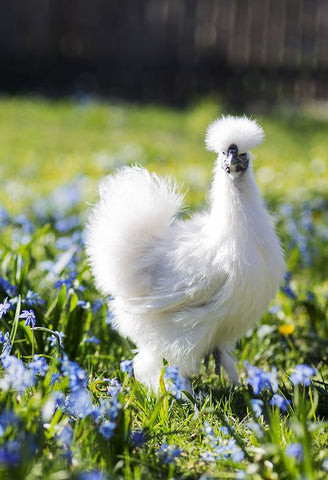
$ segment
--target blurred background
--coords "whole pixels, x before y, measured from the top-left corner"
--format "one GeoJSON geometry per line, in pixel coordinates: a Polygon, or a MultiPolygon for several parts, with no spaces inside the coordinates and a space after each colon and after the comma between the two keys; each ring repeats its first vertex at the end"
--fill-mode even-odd
{"type": "Polygon", "coordinates": [[[0,87],[3,92],[36,92],[54,96],[72,94],[92,94],[136,100],[159,101],[180,106],[205,94],[212,93],[219,94],[227,105],[242,109],[250,104],[267,105],[285,100],[297,102],[307,99],[326,99],[328,88],[328,4],[326,0],[140,0],[133,2],[126,0],[28,0],[2,2],[0,38],[0,87]]]}
{"type": "Polygon", "coordinates": [[[266,198],[299,200],[327,192],[328,169],[327,137],[328,131],[328,2],[324,0],[139,0],[134,2],[125,0],[13,0],[6,2],[0,0],[0,127],[0,199],[9,209],[28,204],[35,194],[44,195],[66,182],[83,182],[83,199],[95,201],[98,179],[121,164],[139,162],[162,173],[171,173],[189,186],[188,201],[191,205],[202,203],[210,180],[213,155],[205,152],[203,141],[207,125],[221,113],[243,113],[256,116],[265,129],[267,142],[256,150],[257,179],[266,198]]]}

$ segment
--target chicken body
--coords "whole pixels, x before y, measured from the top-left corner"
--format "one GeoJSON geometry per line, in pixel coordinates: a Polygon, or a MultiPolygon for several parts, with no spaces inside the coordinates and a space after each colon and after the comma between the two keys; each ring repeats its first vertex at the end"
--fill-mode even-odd
{"type": "MultiPolygon", "coordinates": [[[[163,357],[172,365],[178,365],[181,375],[188,376],[197,372],[202,358],[213,351],[219,351],[221,362],[233,383],[239,382],[231,353],[237,340],[258,320],[279,287],[285,268],[281,246],[273,228],[271,219],[262,201],[254,179],[248,146],[255,146],[263,132],[254,122],[245,118],[226,117],[211,126],[215,149],[219,154],[215,167],[209,209],[183,221],[176,218],[184,200],[178,189],[169,179],[161,178],[140,167],[125,167],[107,178],[100,191],[101,200],[93,211],[88,227],[87,250],[98,288],[106,295],[111,294],[114,299],[111,304],[115,325],[121,334],[132,339],[138,350],[134,363],[135,376],[147,386],[158,389],[163,357]],[[238,158],[247,162],[235,171],[230,159],[238,157],[231,145],[244,154],[238,158]]],[[[208,146],[214,150],[209,139],[208,146]]]]}

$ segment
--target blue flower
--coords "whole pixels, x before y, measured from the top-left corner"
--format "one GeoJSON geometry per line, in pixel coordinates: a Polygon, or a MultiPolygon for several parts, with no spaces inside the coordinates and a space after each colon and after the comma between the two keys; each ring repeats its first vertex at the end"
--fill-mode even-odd
{"type": "Polygon", "coordinates": [[[173,445],[164,444],[158,449],[158,453],[159,457],[163,462],[163,463],[167,465],[175,462],[177,457],[182,453],[182,450],[173,445]]]}
{"type": "Polygon", "coordinates": [[[0,379],[0,389],[6,390],[12,389],[21,393],[22,394],[28,388],[33,386],[35,382],[35,375],[33,371],[25,368],[24,364],[21,360],[14,356],[8,355],[4,355],[1,360],[4,370],[5,368],[5,373],[0,379]]]}
{"type": "Polygon", "coordinates": [[[21,460],[21,445],[16,441],[9,441],[4,445],[0,446],[0,465],[14,466],[19,464],[21,460]]]}
{"type": "Polygon", "coordinates": [[[287,447],[285,452],[288,457],[294,458],[299,461],[301,461],[303,457],[303,448],[301,444],[299,443],[292,443],[287,447]]]}
{"type": "Polygon", "coordinates": [[[298,364],[300,365],[296,365],[294,373],[290,374],[290,379],[293,385],[303,384],[308,387],[311,383],[311,377],[315,375],[317,373],[315,369],[305,364],[298,364]]]}
{"type": "Polygon", "coordinates": [[[131,443],[135,446],[141,446],[146,442],[146,438],[144,432],[141,430],[135,430],[130,433],[130,439],[131,443]]]}
{"type": "Polygon", "coordinates": [[[99,433],[107,440],[109,440],[113,436],[116,426],[117,425],[113,422],[108,420],[106,420],[102,422],[99,428],[99,433]]]}
{"type": "Polygon", "coordinates": [[[133,362],[130,360],[125,360],[120,362],[120,368],[121,372],[126,373],[127,373],[127,375],[131,377],[133,374],[133,362]]]}
{"type": "Polygon", "coordinates": [[[25,326],[30,326],[30,328],[34,328],[36,323],[36,319],[33,310],[23,310],[19,317],[20,318],[25,319],[25,326]]]}
{"type": "Polygon", "coordinates": [[[64,376],[69,378],[69,386],[72,391],[82,389],[87,387],[88,383],[88,377],[86,371],[81,368],[76,362],[70,361],[65,354],[61,364],[61,369],[64,376]]]}
{"type": "Polygon", "coordinates": [[[69,425],[65,425],[59,432],[56,436],[58,443],[66,450],[70,450],[71,445],[73,438],[73,428],[69,425]]]}
{"type": "Polygon", "coordinates": [[[28,290],[27,294],[24,300],[24,302],[29,308],[35,306],[40,306],[45,304],[45,302],[37,293],[30,290],[28,290]]]}
{"type": "Polygon", "coordinates": [[[271,372],[266,372],[255,366],[250,365],[247,361],[245,364],[247,371],[247,376],[246,380],[247,384],[251,386],[255,395],[258,395],[262,390],[266,388],[270,389],[274,392],[276,392],[278,388],[278,384],[277,375],[276,369],[272,369],[271,372]]]}
{"type": "Polygon", "coordinates": [[[96,336],[92,336],[88,338],[84,341],[87,343],[96,344],[97,346],[100,342],[100,341],[96,336]]]}
{"type": "Polygon", "coordinates": [[[71,272],[66,279],[60,280],[59,280],[54,284],[54,288],[59,288],[61,289],[63,285],[65,285],[67,290],[68,290],[73,287],[74,282],[77,276],[77,272],[71,272]]]}
{"type": "Polygon", "coordinates": [[[3,345],[3,350],[2,352],[4,355],[9,354],[12,344],[11,346],[10,336],[9,332],[6,332],[4,336],[2,331],[0,331],[0,343],[4,344],[3,345]]]}
{"type": "Polygon", "coordinates": [[[33,360],[28,364],[28,368],[33,371],[35,375],[39,375],[42,377],[44,377],[49,368],[45,358],[38,355],[34,355],[33,360]]]}
{"type": "Polygon", "coordinates": [[[0,319],[8,312],[11,307],[11,305],[8,301],[8,298],[6,297],[3,303],[0,303],[0,319]]]}
{"type": "Polygon", "coordinates": [[[99,471],[95,470],[92,471],[84,472],[83,472],[78,475],[78,480],[107,480],[108,477],[104,474],[99,471]]]}
{"type": "Polygon", "coordinates": [[[91,308],[92,313],[94,314],[98,313],[103,306],[104,304],[103,300],[99,299],[97,299],[93,301],[91,308]]]}
{"type": "Polygon", "coordinates": [[[0,278],[0,286],[2,289],[9,297],[13,297],[17,296],[17,289],[15,285],[9,284],[11,283],[1,277],[0,278]]]}
{"type": "Polygon", "coordinates": [[[179,368],[176,366],[170,367],[172,366],[166,366],[165,368],[164,379],[166,380],[170,380],[173,382],[169,387],[170,390],[175,397],[176,399],[180,400],[182,397],[182,393],[184,390],[188,390],[188,387],[185,379],[179,375],[179,368]]]}
{"type": "Polygon", "coordinates": [[[296,300],[297,297],[290,284],[291,278],[291,273],[289,272],[288,271],[285,275],[285,284],[281,287],[281,291],[287,296],[293,300],[296,300]]]}
{"type": "Polygon", "coordinates": [[[290,401],[285,399],[282,395],[275,393],[270,401],[270,405],[277,407],[283,412],[286,412],[290,403],[290,401]]]}
{"type": "Polygon", "coordinates": [[[263,401],[258,399],[252,399],[251,402],[252,409],[256,417],[260,417],[262,414],[263,401]]]}
{"type": "Polygon", "coordinates": [[[80,388],[82,389],[75,390],[66,397],[65,404],[65,410],[71,415],[77,418],[85,418],[93,413],[94,409],[91,398],[90,394],[87,390],[80,388]]]}
{"type": "Polygon", "coordinates": [[[65,335],[62,331],[56,331],[54,335],[53,333],[48,339],[50,342],[50,347],[53,347],[57,345],[57,344],[61,347],[63,343],[63,339],[65,335]]]}

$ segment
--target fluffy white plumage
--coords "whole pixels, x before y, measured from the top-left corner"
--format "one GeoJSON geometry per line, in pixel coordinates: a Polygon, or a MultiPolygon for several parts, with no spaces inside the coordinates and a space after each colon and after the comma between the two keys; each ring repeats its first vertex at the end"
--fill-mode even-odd
{"type": "Polygon", "coordinates": [[[184,222],[176,217],[183,204],[183,198],[177,185],[167,178],[162,178],[140,167],[124,167],[108,177],[100,187],[100,200],[90,216],[87,233],[87,251],[98,288],[105,295],[111,295],[115,298],[111,303],[115,324],[121,334],[131,338],[139,350],[134,360],[135,375],[142,382],[154,389],[158,388],[163,356],[172,365],[177,365],[182,375],[187,376],[197,372],[202,358],[212,352],[220,352],[220,361],[234,384],[239,381],[231,353],[236,342],[259,318],[276,292],[283,277],[285,266],[281,247],[254,180],[249,149],[263,141],[263,131],[256,122],[244,117],[228,116],[217,120],[209,126],[206,138],[208,148],[218,153],[210,195],[210,204],[207,211],[198,213],[184,222]]]}

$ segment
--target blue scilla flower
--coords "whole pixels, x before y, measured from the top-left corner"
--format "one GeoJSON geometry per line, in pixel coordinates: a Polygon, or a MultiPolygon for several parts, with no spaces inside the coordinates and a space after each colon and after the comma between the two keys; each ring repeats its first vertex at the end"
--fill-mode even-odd
{"type": "Polygon", "coordinates": [[[216,457],[213,453],[209,451],[204,451],[206,452],[201,453],[200,457],[204,462],[209,463],[216,462],[216,457]]]}
{"type": "Polygon", "coordinates": [[[45,358],[38,355],[34,355],[33,360],[28,364],[28,368],[33,371],[35,375],[39,375],[42,377],[44,377],[49,368],[45,358]]]}
{"type": "Polygon", "coordinates": [[[35,230],[35,226],[28,217],[24,214],[18,214],[14,219],[15,224],[17,224],[22,229],[24,233],[30,234],[34,232],[35,230]]]}
{"type": "Polygon", "coordinates": [[[0,227],[4,227],[9,223],[10,217],[8,211],[5,209],[0,205],[0,227]]]}
{"type": "Polygon", "coordinates": [[[299,443],[293,443],[288,446],[287,447],[285,452],[288,457],[294,458],[299,461],[301,461],[303,457],[303,448],[301,444],[299,443]]]}
{"type": "Polygon", "coordinates": [[[104,304],[103,300],[99,299],[97,299],[92,302],[91,309],[92,313],[95,314],[99,312],[103,306],[104,304]]]}
{"type": "Polygon", "coordinates": [[[167,380],[171,380],[172,384],[169,385],[169,389],[175,397],[176,399],[180,400],[182,397],[182,392],[189,389],[188,388],[186,381],[183,377],[180,377],[179,370],[180,369],[176,366],[170,367],[172,366],[166,366],[165,368],[164,379],[167,380]]]}
{"type": "Polygon", "coordinates": [[[290,403],[290,401],[286,400],[282,395],[275,393],[271,399],[269,404],[275,407],[278,407],[282,412],[286,412],[290,403]]]}
{"type": "Polygon", "coordinates": [[[164,444],[163,443],[158,450],[158,454],[159,458],[163,461],[163,463],[167,465],[175,462],[177,458],[181,455],[182,451],[174,445],[164,444]]]}
{"type": "Polygon", "coordinates": [[[262,400],[258,399],[252,399],[251,402],[252,409],[256,417],[260,417],[262,414],[262,409],[264,404],[262,400]]]}
{"type": "Polygon", "coordinates": [[[306,364],[298,364],[300,365],[296,365],[294,373],[290,374],[290,379],[293,385],[303,384],[308,387],[311,383],[311,377],[315,375],[317,373],[315,369],[306,364]]]}
{"type": "Polygon", "coordinates": [[[247,371],[247,376],[246,380],[247,384],[251,386],[255,395],[258,395],[263,389],[267,388],[275,392],[277,391],[278,387],[277,373],[276,369],[272,369],[271,372],[266,372],[255,366],[250,365],[247,361],[245,364],[247,371]]]}
{"type": "Polygon", "coordinates": [[[0,447],[0,465],[13,466],[14,466],[18,465],[21,461],[21,447],[20,443],[14,440],[10,440],[12,441],[5,442],[7,443],[1,446],[0,447]]]}
{"type": "Polygon", "coordinates": [[[70,215],[70,216],[63,218],[60,219],[55,222],[55,227],[57,231],[64,234],[80,226],[81,222],[81,220],[79,216],[75,215],[70,215]]]}
{"type": "Polygon", "coordinates": [[[146,442],[146,438],[145,433],[141,430],[135,430],[129,433],[131,434],[129,435],[130,439],[131,442],[133,446],[141,446],[146,442]]]}
{"type": "Polygon", "coordinates": [[[86,388],[88,384],[88,377],[86,371],[79,366],[77,362],[71,361],[65,354],[61,362],[61,370],[64,376],[69,378],[69,386],[72,391],[77,390],[81,388],[86,388]]]}
{"type": "Polygon", "coordinates": [[[121,372],[126,373],[127,373],[127,375],[131,377],[133,374],[133,362],[130,360],[125,360],[120,362],[120,368],[121,372]]]}
{"type": "Polygon", "coordinates": [[[7,391],[7,390],[12,389],[21,393],[24,393],[27,388],[32,387],[35,383],[35,375],[33,371],[26,368],[21,360],[14,356],[8,355],[4,355],[1,360],[3,367],[5,371],[4,375],[0,379],[0,389],[7,391]]]}
{"type": "Polygon", "coordinates": [[[291,274],[290,272],[286,272],[284,280],[285,280],[285,284],[281,287],[281,290],[285,295],[293,300],[296,300],[297,297],[290,284],[291,278],[291,274]]]}
{"type": "Polygon", "coordinates": [[[109,478],[105,474],[97,470],[93,470],[91,471],[83,472],[78,475],[78,480],[106,480],[109,478]]]}
{"type": "Polygon", "coordinates": [[[104,381],[108,381],[107,390],[108,395],[113,396],[111,397],[116,397],[121,390],[122,390],[122,386],[115,377],[112,379],[104,379],[104,381]]]}
{"type": "Polygon", "coordinates": [[[57,433],[56,438],[57,440],[59,445],[66,450],[70,449],[73,438],[73,433],[74,433],[73,429],[70,425],[66,425],[57,433]]]}
{"type": "Polygon", "coordinates": [[[60,280],[59,280],[54,284],[54,288],[58,288],[61,289],[63,285],[65,285],[67,290],[74,287],[73,286],[74,282],[77,276],[77,272],[75,271],[73,272],[71,272],[66,279],[60,280]]]}
{"type": "Polygon", "coordinates": [[[36,318],[33,310],[23,310],[19,317],[20,318],[25,319],[25,326],[30,326],[30,328],[34,328],[36,324],[36,318]]]}
{"type": "Polygon", "coordinates": [[[98,430],[101,435],[107,440],[109,440],[114,434],[115,429],[116,427],[116,423],[112,421],[106,420],[102,422],[98,430]]]}
{"type": "Polygon", "coordinates": [[[8,301],[8,297],[7,296],[3,302],[4,303],[0,303],[0,319],[8,312],[11,307],[11,305],[8,301]]]}
{"type": "Polygon", "coordinates": [[[64,409],[71,415],[76,418],[85,418],[93,413],[94,409],[90,393],[86,389],[82,389],[75,390],[66,397],[64,409]]]}
{"type": "Polygon", "coordinates": [[[100,341],[96,336],[90,336],[92,337],[88,337],[85,341],[87,343],[89,343],[97,345],[101,342],[100,341]]]}
{"type": "Polygon", "coordinates": [[[52,334],[49,338],[48,336],[48,340],[50,343],[50,347],[53,347],[57,345],[62,346],[63,344],[63,340],[65,336],[65,334],[61,331],[55,331],[55,334],[52,334]]]}
{"type": "Polygon", "coordinates": [[[32,308],[30,307],[41,306],[45,304],[45,302],[37,293],[32,291],[33,290],[28,290],[27,294],[24,300],[23,300],[27,307],[32,308]]]}
{"type": "Polygon", "coordinates": [[[6,331],[5,336],[1,330],[0,333],[0,343],[3,345],[2,354],[5,355],[9,354],[10,351],[12,346],[9,332],[7,332],[6,331]]]}
{"type": "Polygon", "coordinates": [[[17,290],[16,286],[11,284],[10,282],[6,280],[2,277],[0,277],[0,288],[10,297],[16,297],[17,295],[17,290]]]}

